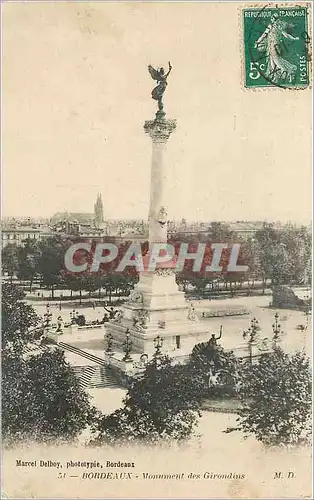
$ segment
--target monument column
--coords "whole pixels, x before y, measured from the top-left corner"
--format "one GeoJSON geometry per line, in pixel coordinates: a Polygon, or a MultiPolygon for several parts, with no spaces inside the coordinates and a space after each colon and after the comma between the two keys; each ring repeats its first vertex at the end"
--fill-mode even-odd
{"type": "Polygon", "coordinates": [[[149,221],[149,241],[150,245],[155,242],[167,243],[167,222],[168,218],[167,207],[165,196],[166,173],[164,160],[164,156],[166,145],[171,133],[176,127],[176,120],[167,120],[163,117],[161,118],[157,117],[154,121],[146,121],[144,127],[145,132],[149,134],[152,140],[152,160],[151,173],[150,196],[149,221]]]}
{"type": "MultiPolygon", "coordinates": [[[[150,269],[148,264],[150,257],[149,252],[143,258],[144,270],[140,272],[139,281],[120,312],[106,326],[107,333],[111,334],[116,344],[124,345],[126,332],[131,337],[133,353],[151,355],[155,352],[154,341],[158,336],[163,338],[163,349],[172,356],[181,355],[184,350],[190,352],[197,341],[202,341],[208,336],[207,328],[202,327],[199,323],[193,307],[187,303],[184,293],[178,289],[175,274],[175,257],[165,262],[159,262],[156,268],[150,269]]],[[[157,83],[151,94],[152,98],[158,102],[158,108],[154,120],[146,121],[144,125],[145,132],[149,134],[152,141],[151,179],[150,190],[149,225],[149,246],[151,250],[155,243],[167,243],[167,224],[168,218],[166,198],[166,183],[167,177],[164,156],[168,139],[176,127],[176,121],[165,118],[162,99],[167,85],[167,79],[172,68],[170,62],[167,74],[162,67],[156,70],[150,64],[148,68],[151,76],[157,83]]]]}

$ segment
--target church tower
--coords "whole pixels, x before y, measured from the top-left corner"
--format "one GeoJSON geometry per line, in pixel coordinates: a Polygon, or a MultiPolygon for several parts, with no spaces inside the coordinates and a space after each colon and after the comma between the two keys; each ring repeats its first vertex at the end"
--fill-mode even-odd
{"type": "Polygon", "coordinates": [[[103,204],[101,194],[99,193],[98,192],[96,201],[94,205],[94,215],[95,225],[97,228],[101,228],[103,223],[104,223],[103,204]]]}

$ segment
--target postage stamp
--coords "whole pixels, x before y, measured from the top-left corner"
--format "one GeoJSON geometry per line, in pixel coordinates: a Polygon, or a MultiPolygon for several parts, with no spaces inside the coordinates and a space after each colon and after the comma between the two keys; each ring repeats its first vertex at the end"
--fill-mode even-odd
{"type": "Polygon", "coordinates": [[[249,8],[244,8],[242,12],[244,55],[244,86],[248,88],[269,87],[290,88],[301,89],[309,86],[310,40],[308,29],[308,8],[307,4],[281,7],[274,4],[249,8]]]}

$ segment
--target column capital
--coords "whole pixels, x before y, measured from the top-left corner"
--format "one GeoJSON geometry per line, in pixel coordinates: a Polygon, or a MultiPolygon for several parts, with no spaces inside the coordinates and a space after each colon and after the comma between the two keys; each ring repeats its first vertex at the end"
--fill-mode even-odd
{"type": "Polygon", "coordinates": [[[149,134],[153,142],[161,142],[165,143],[169,138],[171,134],[176,127],[176,120],[172,119],[163,119],[165,118],[160,119],[156,118],[155,120],[145,121],[144,128],[145,132],[149,134]]]}

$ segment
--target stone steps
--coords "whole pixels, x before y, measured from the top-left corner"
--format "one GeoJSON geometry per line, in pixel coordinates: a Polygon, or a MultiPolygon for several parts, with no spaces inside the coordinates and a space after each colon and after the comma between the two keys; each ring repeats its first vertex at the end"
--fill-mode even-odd
{"type": "Polygon", "coordinates": [[[79,380],[81,387],[86,388],[94,388],[115,387],[119,387],[119,385],[112,375],[108,373],[105,367],[100,367],[98,364],[93,366],[78,366],[74,367],[75,374],[79,380]]]}
{"type": "Polygon", "coordinates": [[[115,387],[119,387],[119,385],[114,377],[113,377],[104,364],[104,360],[103,359],[93,355],[78,348],[62,342],[57,345],[64,350],[66,350],[91,361],[94,365],[76,366],[73,367],[75,374],[79,380],[81,387],[86,388],[94,388],[115,387]]]}
{"type": "Polygon", "coordinates": [[[92,361],[97,364],[102,365],[104,364],[104,359],[96,356],[88,352],[82,350],[76,347],[69,344],[62,342],[58,342],[58,346],[65,350],[67,350],[73,353],[92,361]]]}

